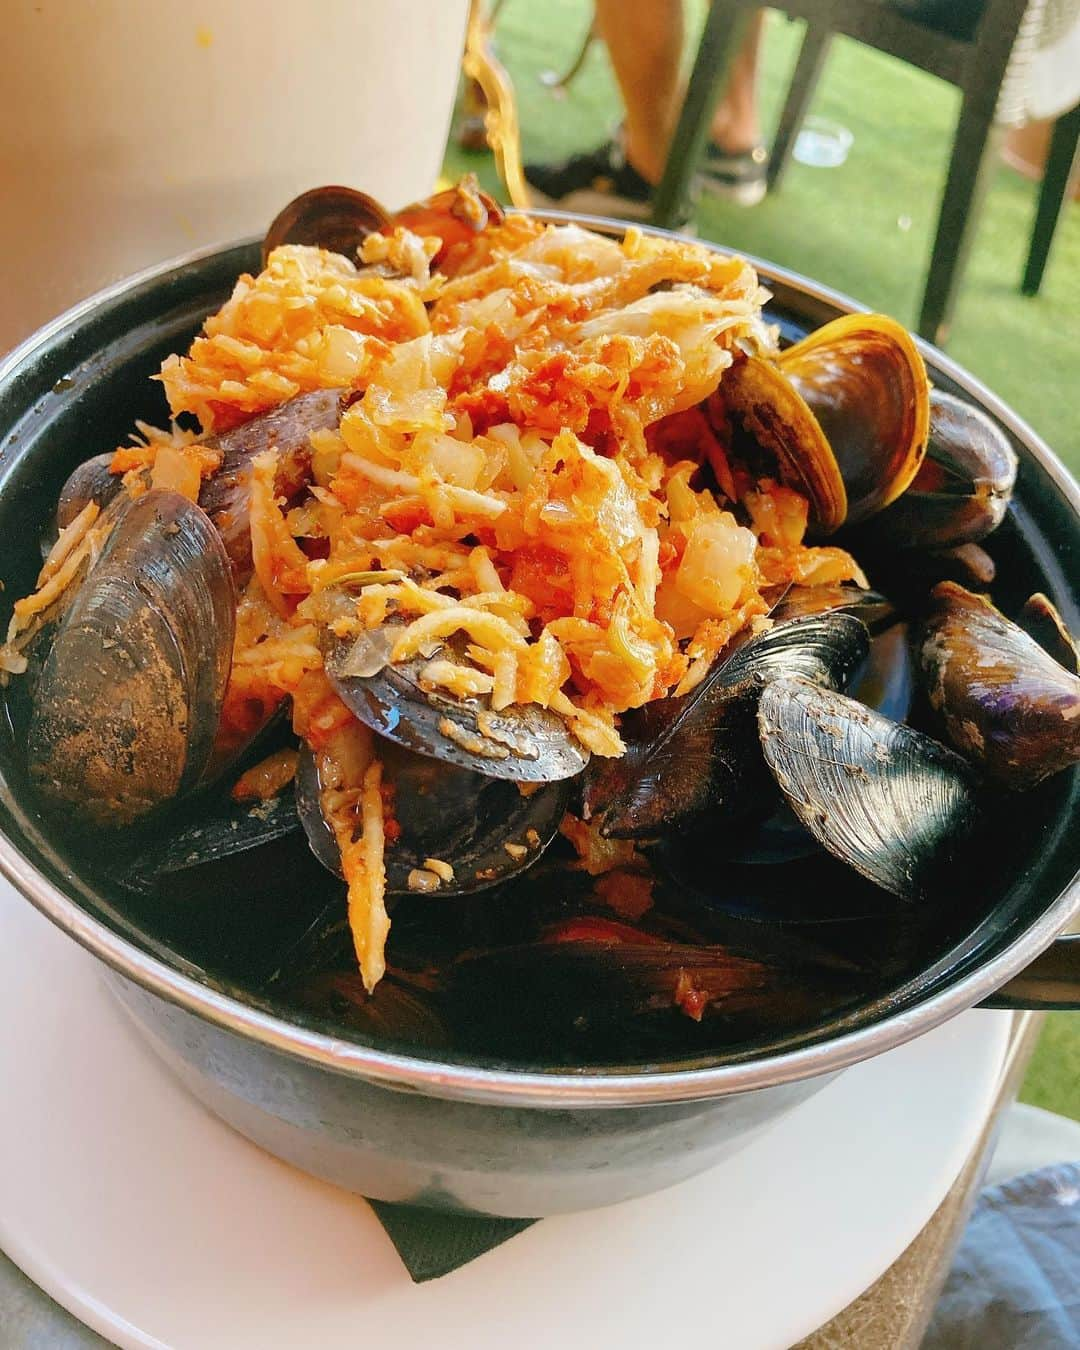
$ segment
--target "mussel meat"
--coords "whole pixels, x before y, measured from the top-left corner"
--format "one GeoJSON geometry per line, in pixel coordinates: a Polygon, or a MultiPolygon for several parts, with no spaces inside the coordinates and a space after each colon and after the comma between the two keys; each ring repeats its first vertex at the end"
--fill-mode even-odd
{"type": "Polygon", "coordinates": [[[1080,761],[1080,679],[984,598],[948,581],[936,587],[918,640],[918,655],[929,699],[953,745],[995,780],[1012,789],[1026,788],[1080,761]]]}
{"type": "Polygon", "coordinates": [[[218,533],[205,513],[179,494],[156,490],[122,502],[103,552],[78,589],[56,633],[36,686],[28,731],[28,761],[32,779],[49,804],[103,827],[120,828],[196,786],[210,760],[231,660],[235,615],[234,595],[228,559],[218,533]]]}

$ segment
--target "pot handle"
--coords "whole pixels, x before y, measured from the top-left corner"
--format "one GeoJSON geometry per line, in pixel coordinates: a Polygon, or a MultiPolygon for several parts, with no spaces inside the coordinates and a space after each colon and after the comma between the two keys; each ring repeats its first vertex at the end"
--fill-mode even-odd
{"type": "Polygon", "coordinates": [[[1045,1010],[1080,1010],[1080,933],[1060,936],[1025,969],[979,1005],[985,1008],[1038,1011],[1045,1010]]]}

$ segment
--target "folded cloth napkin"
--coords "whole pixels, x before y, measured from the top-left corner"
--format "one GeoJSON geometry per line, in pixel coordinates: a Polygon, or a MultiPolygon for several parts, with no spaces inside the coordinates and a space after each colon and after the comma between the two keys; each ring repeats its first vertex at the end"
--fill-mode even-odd
{"type": "Polygon", "coordinates": [[[1075,1350],[1080,1344],[1080,1162],[1056,1164],[985,1189],[978,1199],[921,1350],[1075,1350]]]}
{"type": "Polygon", "coordinates": [[[418,1283],[440,1277],[469,1262],[530,1226],[537,1220],[468,1216],[427,1208],[370,1201],[371,1207],[396,1248],[412,1279],[418,1283]]]}

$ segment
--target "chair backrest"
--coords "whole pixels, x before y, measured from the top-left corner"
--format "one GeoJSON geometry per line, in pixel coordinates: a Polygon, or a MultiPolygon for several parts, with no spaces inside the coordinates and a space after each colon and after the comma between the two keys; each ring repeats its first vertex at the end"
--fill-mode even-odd
{"type": "MultiPolygon", "coordinates": [[[[970,84],[973,62],[1002,68],[1022,32],[1038,34],[1047,0],[985,0],[983,11],[970,38],[957,37],[933,27],[913,15],[874,0],[835,0],[839,21],[829,23],[833,30],[847,34],[957,85],[970,84]]],[[[821,7],[810,0],[807,9],[821,7]]]]}
{"type": "Polygon", "coordinates": [[[989,102],[996,122],[1011,123],[1023,120],[1025,94],[1032,58],[1043,30],[1048,4],[1067,4],[1071,0],[987,0],[971,38],[956,37],[929,26],[916,17],[879,0],[792,0],[779,6],[783,11],[862,42],[962,88],[966,99],[984,108],[989,102]]]}

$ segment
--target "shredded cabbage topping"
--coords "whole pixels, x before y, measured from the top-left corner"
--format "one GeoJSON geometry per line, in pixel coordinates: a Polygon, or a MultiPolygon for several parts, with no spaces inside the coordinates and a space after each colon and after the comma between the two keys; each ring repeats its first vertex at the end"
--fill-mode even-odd
{"type": "MultiPolygon", "coordinates": [[[[631,228],[620,242],[572,225],[550,226],[516,214],[451,247],[400,228],[367,239],[358,263],[316,247],[280,246],[258,276],[245,275],[184,356],[169,357],[160,374],[172,413],[197,416],[204,439],[313,388],[347,388],[338,428],[313,433],[310,482],[296,499],[277,494],[275,449],[257,456],[251,466],[250,520],[254,573],[240,601],[238,633],[220,740],[240,744],[287,695],[293,699],[295,728],[315,750],[349,889],[349,913],[364,982],[371,990],[383,972],[386,931],[384,851],[394,834],[373,742],[332,691],[321,670],[320,625],[343,637],[377,630],[393,615],[392,662],[424,655],[427,687],[489,698],[494,709],[530,702],[557,712],[589,752],[620,755],[619,713],[695,685],[730,637],[767,616],[766,591],[789,582],[831,583],[861,576],[852,558],[840,549],[806,547],[807,503],[798,493],[730,461],[722,396],[724,373],[742,352],[771,353],[777,338],[760,313],[767,296],[750,264],[683,239],[653,238],[631,228]],[[448,661],[442,645],[453,637],[466,658],[448,661]]],[[[195,496],[221,459],[196,437],[145,431],[140,444],[118,450],[112,467],[136,493],[151,482],[195,496]]],[[[47,564],[46,586],[89,547],[91,520],[80,519],[47,564]]]]}

